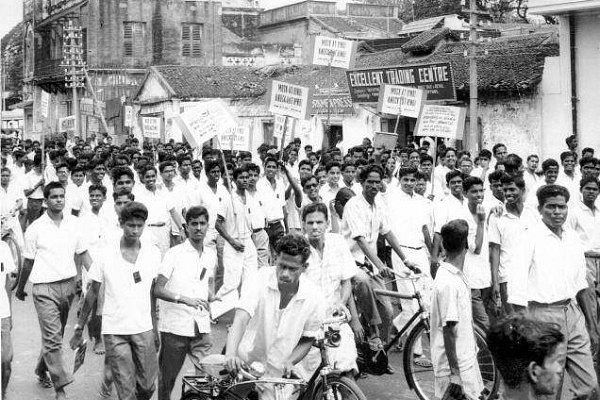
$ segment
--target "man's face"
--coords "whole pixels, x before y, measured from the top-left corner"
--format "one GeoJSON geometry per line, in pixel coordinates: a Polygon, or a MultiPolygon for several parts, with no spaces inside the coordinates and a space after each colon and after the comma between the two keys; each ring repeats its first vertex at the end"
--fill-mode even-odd
{"type": "Polygon", "coordinates": [[[596,172],[595,166],[595,162],[588,162],[590,163],[586,163],[581,166],[581,172],[582,178],[589,176],[594,176],[596,172]]]}
{"type": "Polygon", "coordinates": [[[60,212],[64,209],[65,203],[65,190],[62,188],[56,188],[51,190],[47,199],[45,200],[49,210],[55,213],[60,212]]]}
{"type": "Polygon", "coordinates": [[[202,166],[201,163],[197,162],[196,162],[192,164],[191,163],[191,167],[193,175],[198,179],[200,179],[201,174],[202,170],[202,166]]]}
{"type": "Polygon", "coordinates": [[[303,223],[303,229],[308,239],[319,239],[323,237],[328,227],[328,223],[324,213],[320,212],[314,212],[307,215],[303,223]]]}
{"type": "Polygon", "coordinates": [[[420,166],[421,172],[429,176],[431,175],[431,172],[433,168],[433,165],[431,161],[427,160],[426,160],[422,162],[421,162],[420,166]]]}
{"type": "Polygon", "coordinates": [[[502,185],[502,188],[507,205],[508,204],[515,204],[519,202],[522,198],[523,194],[523,190],[522,190],[513,182],[509,183],[511,184],[506,184],[502,185]]]}
{"type": "Polygon", "coordinates": [[[11,172],[5,170],[4,172],[3,170],[0,176],[0,185],[1,185],[5,187],[10,183],[11,176],[11,172]]]}
{"type": "Polygon", "coordinates": [[[359,159],[362,159],[364,155],[364,152],[362,151],[355,151],[352,156],[353,157],[353,161],[355,161],[359,159]]]}
{"type": "Polygon", "coordinates": [[[455,176],[457,177],[453,177],[448,183],[448,186],[450,190],[451,194],[457,197],[461,195],[462,195],[463,191],[462,185],[463,179],[459,176],[455,176]]]}
{"type": "Polygon", "coordinates": [[[414,191],[418,194],[424,196],[426,192],[426,190],[427,184],[425,179],[420,179],[416,182],[414,191]]]}
{"type": "Polygon", "coordinates": [[[300,255],[292,256],[285,253],[281,253],[277,255],[275,265],[276,263],[276,275],[280,289],[285,288],[293,288],[298,284],[299,278],[306,268],[306,264],[302,262],[302,256],[300,255]]]}
{"type": "Polygon", "coordinates": [[[363,189],[363,194],[366,199],[373,200],[381,188],[381,177],[379,173],[375,172],[370,172],[366,177],[365,181],[362,183],[363,189]]]}
{"type": "Polygon", "coordinates": [[[65,185],[68,183],[68,179],[69,173],[68,168],[64,167],[62,167],[58,169],[57,168],[56,173],[57,177],[59,182],[65,185]]]}
{"type": "Polygon", "coordinates": [[[596,199],[598,198],[599,192],[599,188],[596,182],[587,182],[581,189],[581,191],[584,202],[591,203],[591,204],[595,203],[596,199]]]}
{"type": "Polygon", "coordinates": [[[538,206],[538,209],[541,215],[542,220],[545,224],[551,228],[559,228],[563,225],[566,220],[568,213],[568,209],[566,200],[564,196],[559,195],[547,199],[543,206],[538,206]]]}
{"type": "Polygon", "coordinates": [[[497,148],[494,154],[494,155],[498,162],[499,161],[504,161],[507,155],[507,150],[505,146],[501,146],[497,148]]]}
{"type": "Polygon", "coordinates": [[[347,166],[342,173],[344,182],[345,182],[349,184],[353,181],[355,177],[356,169],[354,166],[347,166]]]}
{"type": "Polygon", "coordinates": [[[453,151],[448,151],[446,154],[445,161],[446,159],[446,166],[450,169],[454,169],[456,165],[457,160],[456,153],[453,151]]]}
{"type": "Polygon", "coordinates": [[[396,161],[394,158],[390,157],[386,160],[386,163],[384,164],[388,173],[391,174],[395,169],[396,165],[396,161]]]}
{"type": "Polygon", "coordinates": [[[309,158],[310,163],[314,166],[316,165],[318,161],[316,155],[312,154],[309,158]]]}
{"type": "Polygon", "coordinates": [[[293,150],[289,152],[288,157],[288,162],[291,164],[293,164],[297,161],[298,157],[298,152],[293,150]]]}
{"type": "Polygon", "coordinates": [[[490,184],[493,196],[499,200],[502,201],[504,200],[504,194],[503,187],[500,181],[501,180],[492,180],[490,184]]]}
{"type": "Polygon", "coordinates": [[[484,194],[484,190],[483,185],[482,185],[477,184],[472,186],[467,190],[466,195],[469,204],[480,204],[483,202],[484,194]]]}
{"type": "Polygon", "coordinates": [[[163,182],[167,183],[171,183],[173,180],[175,176],[176,170],[174,166],[172,165],[168,165],[162,170],[161,175],[163,182]]]}
{"type": "Polygon", "coordinates": [[[170,156],[171,155],[173,155],[173,147],[171,146],[165,146],[164,150],[166,154],[170,156]]]}
{"type": "Polygon", "coordinates": [[[127,189],[130,191],[132,190],[134,185],[134,181],[127,175],[123,174],[123,175],[119,176],[115,182],[114,183],[114,192],[118,192],[122,189],[127,189]]]}
{"type": "Polygon", "coordinates": [[[145,187],[149,190],[154,190],[156,187],[156,172],[152,170],[149,170],[144,173],[144,181],[145,187]]]}
{"type": "Polygon", "coordinates": [[[116,214],[119,215],[123,207],[128,204],[132,201],[129,196],[130,195],[119,195],[121,196],[117,196],[117,198],[114,202],[116,214]]]}
{"type": "Polygon", "coordinates": [[[187,160],[183,160],[179,166],[179,170],[182,177],[188,177],[190,172],[191,172],[192,167],[191,166],[191,161],[186,159],[187,160]]]}
{"type": "Polygon", "coordinates": [[[207,176],[209,183],[212,187],[213,186],[221,179],[221,172],[220,167],[216,166],[214,168],[209,171],[208,172],[207,176]]]}
{"type": "Polygon", "coordinates": [[[246,171],[241,173],[236,177],[235,181],[236,185],[239,190],[246,190],[248,187],[249,174],[246,171]]]}
{"type": "Polygon", "coordinates": [[[276,163],[272,161],[269,161],[265,166],[265,173],[266,177],[270,179],[274,178],[278,169],[278,167],[276,163]]]}
{"type": "Polygon", "coordinates": [[[319,170],[321,171],[317,172],[316,176],[318,179],[319,184],[320,186],[324,186],[326,184],[327,180],[327,174],[325,170],[319,170]]]}
{"type": "Polygon", "coordinates": [[[134,168],[137,168],[137,165],[140,158],[140,154],[136,153],[135,152],[132,156],[132,161],[134,168]]]}
{"type": "Polygon", "coordinates": [[[412,195],[414,191],[416,183],[416,179],[414,175],[415,174],[408,174],[403,176],[399,179],[400,187],[403,192],[407,194],[412,195]]]}
{"type": "Polygon", "coordinates": [[[311,153],[313,150],[312,146],[308,145],[304,147],[305,151],[306,154],[311,153]]]}
{"type": "Polygon", "coordinates": [[[310,166],[307,164],[303,164],[299,169],[299,175],[301,179],[304,177],[305,177],[312,174],[312,170],[310,166]]]}
{"type": "Polygon", "coordinates": [[[258,172],[254,170],[250,170],[249,172],[248,170],[248,188],[255,189],[256,187],[256,185],[260,177],[258,172]]]}
{"type": "Polygon", "coordinates": [[[409,158],[408,161],[410,166],[416,168],[418,168],[420,161],[420,156],[418,152],[416,151],[414,151],[409,154],[409,158]]]}
{"type": "Polygon", "coordinates": [[[404,152],[403,152],[399,154],[400,167],[401,166],[407,166],[408,162],[408,154],[404,152]]]}
{"type": "Polygon", "coordinates": [[[490,159],[489,159],[486,157],[479,157],[479,166],[483,169],[485,169],[489,168],[490,159]]]}
{"type": "Polygon", "coordinates": [[[143,232],[145,225],[145,221],[140,218],[130,218],[129,220],[120,222],[124,237],[129,240],[133,241],[137,241],[141,236],[143,232]]]}
{"type": "Polygon", "coordinates": [[[334,186],[338,184],[341,175],[340,168],[336,166],[331,168],[330,168],[328,172],[327,173],[327,180],[330,185],[334,186]]]}
{"type": "Polygon", "coordinates": [[[462,160],[460,164],[460,170],[463,174],[470,175],[473,169],[473,165],[471,160],[462,160]]]}
{"type": "Polygon", "coordinates": [[[106,169],[104,165],[103,164],[99,164],[94,167],[93,171],[93,176],[96,182],[100,182],[103,180],[106,173],[106,169]]]}
{"type": "Polygon", "coordinates": [[[565,158],[562,163],[564,171],[569,173],[574,171],[575,165],[575,161],[574,157],[570,155],[565,158]]]}
{"type": "Polygon", "coordinates": [[[537,170],[539,163],[539,159],[536,157],[531,157],[527,162],[527,167],[529,170],[529,171],[533,172],[537,170]]]}
{"type": "Polygon", "coordinates": [[[304,192],[311,201],[315,201],[319,196],[319,190],[320,186],[315,178],[312,178],[305,182],[305,186],[304,184],[303,189],[304,192]]]}
{"type": "Polygon", "coordinates": [[[127,166],[127,160],[124,158],[117,158],[116,163],[117,166],[127,166]]]}
{"type": "Polygon", "coordinates": [[[381,163],[382,165],[386,165],[386,163],[390,157],[390,153],[385,152],[387,153],[381,153],[381,163]]]}
{"type": "Polygon", "coordinates": [[[84,183],[83,182],[85,178],[85,175],[83,171],[75,171],[71,176],[71,178],[74,184],[78,186],[79,186],[84,183]]]}
{"type": "Polygon", "coordinates": [[[536,382],[534,382],[533,387],[536,397],[541,397],[544,395],[555,395],[560,386],[563,369],[560,363],[560,353],[556,350],[546,357],[542,366],[536,364],[534,368],[536,368],[536,382]]]}
{"type": "Polygon", "coordinates": [[[100,209],[106,199],[105,194],[104,196],[100,190],[94,190],[89,193],[89,201],[92,208],[93,209],[100,209]]]}
{"type": "Polygon", "coordinates": [[[190,219],[186,224],[186,228],[188,236],[190,240],[197,243],[203,241],[206,235],[208,227],[208,221],[207,216],[203,215],[198,217],[190,219]]]}
{"type": "Polygon", "coordinates": [[[544,173],[546,184],[553,184],[555,183],[558,176],[558,167],[556,166],[550,166],[544,173]]]}

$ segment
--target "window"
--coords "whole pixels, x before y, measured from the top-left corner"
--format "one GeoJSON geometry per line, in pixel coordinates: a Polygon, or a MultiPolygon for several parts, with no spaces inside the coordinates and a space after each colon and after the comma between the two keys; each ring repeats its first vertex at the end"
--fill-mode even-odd
{"type": "Polygon", "coordinates": [[[202,56],[201,36],[202,34],[202,24],[182,24],[182,57],[193,57],[197,58],[202,56]]]}
{"type": "Polygon", "coordinates": [[[123,22],[123,42],[124,56],[126,57],[141,58],[145,53],[145,45],[146,23],[142,22],[123,22]]]}

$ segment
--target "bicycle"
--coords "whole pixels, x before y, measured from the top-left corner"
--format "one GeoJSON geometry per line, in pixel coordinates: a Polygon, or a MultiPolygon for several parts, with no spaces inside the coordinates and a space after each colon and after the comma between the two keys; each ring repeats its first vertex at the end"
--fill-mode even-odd
{"type": "Polygon", "coordinates": [[[241,371],[237,377],[233,377],[225,370],[225,357],[221,355],[211,355],[203,359],[199,364],[204,374],[199,376],[184,376],[182,380],[182,395],[181,400],[249,400],[258,399],[258,395],[255,389],[256,385],[263,384],[275,385],[275,400],[286,400],[290,399],[289,386],[293,390],[292,394],[297,395],[298,400],[366,400],[366,397],[353,379],[347,377],[330,365],[327,348],[339,345],[341,338],[339,331],[339,325],[349,320],[345,316],[337,317],[324,321],[321,327],[319,337],[314,345],[320,350],[321,358],[321,363],[310,379],[306,381],[300,378],[263,378],[260,372],[265,368],[259,363],[253,363],[247,371],[241,371]]]}
{"type": "MultiPolygon", "coordinates": [[[[417,300],[419,308],[384,348],[387,353],[412,326],[403,348],[403,369],[408,386],[414,391],[421,400],[434,400],[434,380],[433,367],[431,363],[430,340],[430,325],[429,314],[424,305],[421,293],[417,290],[415,282],[420,277],[410,277],[398,276],[402,279],[410,279],[415,294],[409,295],[387,290],[375,290],[376,294],[404,300],[417,300]],[[419,322],[413,325],[419,318],[419,322]],[[424,364],[423,360],[429,361],[424,364]]],[[[487,346],[485,332],[474,324],[474,330],[478,352],[477,357],[484,385],[484,390],[481,399],[493,399],[497,397],[500,381],[500,376],[487,346]]]]}
{"type": "Polygon", "coordinates": [[[12,229],[5,226],[8,220],[16,215],[17,211],[13,211],[13,212],[0,216],[1,232],[1,237],[2,241],[6,242],[11,252],[15,265],[17,271],[16,278],[11,286],[11,290],[15,289],[19,281],[21,275],[22,265],[22,257],[21,250],[13,235],[12,229]]]}

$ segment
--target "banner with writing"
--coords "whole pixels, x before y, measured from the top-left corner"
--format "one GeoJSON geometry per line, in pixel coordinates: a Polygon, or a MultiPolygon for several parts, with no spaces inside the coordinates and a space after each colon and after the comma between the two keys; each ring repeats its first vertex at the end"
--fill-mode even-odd
{"type": "Polygon", "coordinates": [[[307,116],[307,112],[311,95],[310,89],[306,87],[295,85],[280,81],[273,80],[270,92],[269,101],[269,111],[274,114],[287,116],[299,119],[305,119],[307,116]]]}
{"type": "Polygon", "coordinates": [[[353,41],[329,37],[323,36],[315,36],[313,58],[313,64],[316,65],[328,66],[330,62],[332,67],[347,69],[353,68],[356,54],[357,42],[353,41]]]}
{"type": "Polygon", "coordinates": [[[155,139],[160,139],[161,127],[161,118],[157,117],[142,117],[142,128],[143,136],[148,138],[155,139]]]}
{"type": "Polygon", "coordinates": [[[238,125],[236,118],[232,113],[228,106],[220,99],[215,99],[200,103],[180,114],[175,116],[174,119],[177,123],[186,139],[192,147],[201,147],[203,143],[224,132],[230,129],[236,129],[238,125]]]}
{"type": "Polygon", "coordinates": [[[414,134],[416,136],[426,136],[446,138],[451,139],[462,140],[464,128],[466,112],[466,108],[462,107],[431,105],[424,105],[420,116],[417,121],[414,134]]]}
{"type": "Polygon", "coordinates": [[[41,96],[41,103],[40,107],[41,109],[41,113],[44,118],[47,118],[49,114],[50,98],[50,94],[42,89],[41,96]]]}
{"type": "Polygon", "coordinates": [[[222,150],[246,151],[250,151],[250,132],[248,127],[242,126],[237,126],[237,127],[224,130],[218,135],[222,150]]]}
{"type": "Polygon", "coordinates": [[[414,118],[418,118],[421,108],[425,91],[417,88],[395,85],[383,84],[380,88],[379,99],[377,109],[380,112],[386,114],[400,115],[414,118]]]}

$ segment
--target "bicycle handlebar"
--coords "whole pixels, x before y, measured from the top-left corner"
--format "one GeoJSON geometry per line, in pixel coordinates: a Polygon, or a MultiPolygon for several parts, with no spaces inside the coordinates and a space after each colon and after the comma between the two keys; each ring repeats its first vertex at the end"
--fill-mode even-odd
{"type": "Polygon", "coordinates": [[[374,289],[374,293],[380,295],[397,298],[407,300],[412,300],[417,298],[417,294],[411,295],[405,295],[394,291],[386,290],[374,289]]]}

